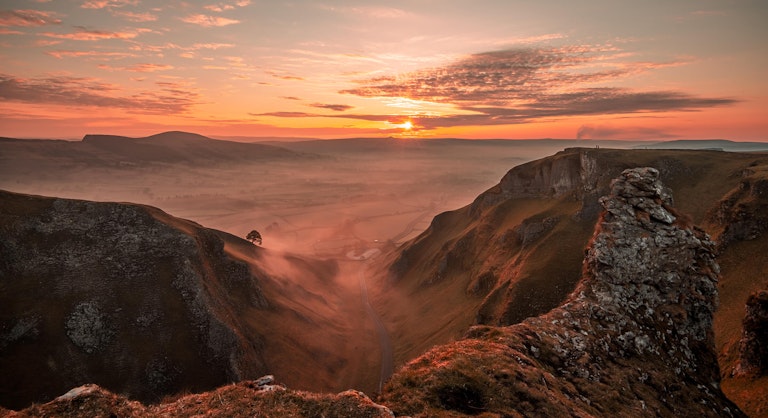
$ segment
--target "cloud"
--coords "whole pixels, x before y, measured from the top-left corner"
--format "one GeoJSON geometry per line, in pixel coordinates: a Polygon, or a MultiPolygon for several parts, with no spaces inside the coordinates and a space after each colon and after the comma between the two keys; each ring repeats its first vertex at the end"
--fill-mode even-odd
{"type": "Polygon", "coordinates": [[[645,127],[616,127],[608,125],[595,125],[587,124],[579,127],[577,131],[577,139],[663,139],[678,138],[680,135],[671,134],[660,129],[645,127]]]}
{"type": "Polygon", "coordinates": [[[236,45],[229,43],[194,43],[190,49],[195,50],[206,49],[217,50],[223,48],[230,48],[236,45]]]}
{"type": "Polygon", "coordinates": [[[289,118],[333,118],[350,119],[371,121],[380,122],[401,123],[406,120],[410,119],[410,117],[401,115],[371,114],[354,114],[332,115],[302,112],[297,112],[277,111],[279,112],[255,113],[249,113],[249,115],[256,117],[266,116],[270,117],[289,118]]]}
{"type": "Polygon", "coordinates": [[[184,90],[162,86],[158,90],[148,91],[142,91],[129,96],[119,96],[113,94],[119,92],[119,87],[88,78],[65,76],[53,76],[45,78],[27,79],[4,74],[0,74],[0,99],[11,101],[38,104],[61,105],[73,107],[91,107],[124,109],[131,113],[154,114],[176,114],[185,113],[192,106],[198,103],[198,94],[188,89],[184,90]]]}
{"type": "Polygon", "coordinates": [[[69,58],[92,57],[106,60],[130,57],[136,57],[136,54],[124,52],[106,51],[87,51],[65,50],[48,51],[47,54],[59,59],[64,58],[69,58]]]}
{"type": "Polygon", "coordinates": [[[471,55],[448,65],[395,76],[377,77],[359,81],[359,87],[339,92],[365,97],[401,98],[452,105],[460,111],[453,115],[417,117],[417,123],[427,129],[452,126],[514,124],[545,118],[585,115],[685,111],[732,104],[739,101],[731,98],[702,97],[680,91],[639,91],[618,87],[597,87],[639,72],[649,71],[663,64],[613,62],[621,53],[611,47],[572,46],[559,48],[529,48],[494,51],[471,55]]]}
{"type": "Polygon", "coordinates": [[[235,9],[237,7],[245,7],[251,4],[251,0],[240,0],[233,3],[220,3],[208,5],[203,6],[204,9],[209,10],[215,12],[221,12],[235,9]]]}
{"type": "Polygon", "coordinates": [[[294,96],[280,96],[280,98],[287,100],[291,100],[298,101],[302,100],[301,98],[294,96]]]}
{"type": "Polygon", "coordinates": [[[368,6],[346,7],[338,7],[325,5],[321,5],[320,8],[325,10],[347,14],[362,16],[378,19],[400,19],[413,16],[413,14],[405,10],[391,7],[381,6],[368,6]]]}
{"type": "Polygon", "coordinates": [[[63,39],[83,41],[95,41],[107,39],[132,39],[139,35],[137,32],[115,32],[89,29],[79,26],[75,26],[76,32],[63,34],[48,32],[42,33],[41,35],[48,37],[59,39],[63,39]]]}
{"type": "Polygon", "coordinates": [[[179,19],[187,23],[198,25],[204,27],[220,27],[239,23],[241,21],[222,17],[206,15],[202,14],[193,14],[179,19]]]}
{"type": "Polygon", "coordinates": [[[112,71],[117,70],[121,70],[133,72],[146,73],[152,72],[169,70],[174,68],[173,66],[164,64],[143,63],[141,64],[136,64],[131,66],[123,67],[116,67],[102,64],[98,66],[98,68],[112,71]]]}
{"type": "Polygon", "coordinates": [[[5,11],[0,11],[0,26],[25,27],[37,26],[54,25],[60,24],[61,20],[55,17],[56,13],[36,10],[7,10],[5,11]]]}
{"type": "Polygon", "coordinates": [[[81,8],[90,9],[119,8],[128,5],[135,6],[139,4],[139,0],[91,0],[84,2],[81,6],[81,8]]]}
{"type": "Polygon", "coordinates": [[[124,18],[126,20],[133,22],[149,22],[158,20],[158,16],[148,12],[140,13],[125,11],[114,11],[113,15],[124,18]]]}
{"type": "Polygon", "coordinates": [[[318,108],[327,109],[340,112],[352,109],[354,107],[353,106],[342,104],[328,104],[318,103],[314,103],[309,105],[309,106],[318,108]]]}
{"type": "Polygon", "coordinates": [[[284,80],[292,80],[301,81],[305,79],[303,78],[298,76],[288,75],[274,74],[276,73],[269,72],[269,74],[276,78],[278,78],[284,80]]]}

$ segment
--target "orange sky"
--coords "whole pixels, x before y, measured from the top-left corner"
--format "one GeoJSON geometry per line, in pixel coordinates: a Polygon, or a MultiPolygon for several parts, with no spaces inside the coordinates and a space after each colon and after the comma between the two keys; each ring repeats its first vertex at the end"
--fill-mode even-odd
{"type": "Polygon", "coordinates": [[[534,2],[521,0],[285,1],[247,0],[154,2],[138,0],[5,0],[0,15],[0,137],[79,138],[89,132],[141,136],[169,130],[186,130],[216,137],[316,137],[395,136],[493,138],[617,138],[640,139],[717,138],[768,141],[768,24],[768,3],[757,0],[544,1],[534,2]]]}

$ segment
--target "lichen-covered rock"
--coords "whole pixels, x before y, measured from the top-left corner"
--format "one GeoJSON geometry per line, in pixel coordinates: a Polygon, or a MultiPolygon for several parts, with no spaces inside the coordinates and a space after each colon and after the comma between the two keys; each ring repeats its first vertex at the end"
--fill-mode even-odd
{"type": "Polygon", "coordinates": [[[109,319],[101,310],[97,303],[91,302],[82,302],[75,307],[71,314],[69,314],[65,325],[67,334],[71,341],[86,352],[90,354],[102,350],[110,341],[114,336],[115,331],[109,319]]]}
{"type": "Polygon", "coordinates": [[[470,330],[465,340],[435,348],[409,363],[386,384],[380,401],[398,413],[419,416],[452,416],[473,415],[484,412],[506,416],[744,416],[719,390],[719,374],[711,325],[717,299],[718,268],[713,255],[714,245],[702,231],[685,223],[672,206],[671,193],[658,181],[659,172],[652,168],[626,169],[612,184],[610,195],[599,200],[604,209],[586,254],[582,279],[565,303],[548,313],[508,327],[477,326],[470,330]]]}
{"type": "Polygon", "coordinates": [[[742,336],[740,342],[740,349],[739,364],[736,371],[739,374],[744,374],[758,377],[768,374],[768,291],[761,291],[753,294],[748,298],[746,305],[746,313],[743,322],[742,336]]]}
{"type": "Polygon", "coordinates": [[[17,409],[35,401],[47,401],[73,387],[92,382],[140,400],[153,400],[179,390],[201,390],[265,372],[260,351],[260,336],[239,331],[238,318],[230,313],[227,297],[239,297],[250,300],[249,306],[259,309],[268,305],[247,265],[224,254],[222,239],[216,233],[191,222],[174,218],[156,209],[139,205],[47,198],[0,192],[0,359],[0,404],[17,409]]]}
{"type": "Polygon", "coordinates": [[[718,245],[721,250],[734,242],[748,240],[753,240],[763,235],[768,228],[768,181],[765,177],[765,173],[746,168],[741,174],[741,180],[738,186],[733,189],[722,199],[714,210],[708,215],[709,221],[721,228],[718,238],[718,245]]]}

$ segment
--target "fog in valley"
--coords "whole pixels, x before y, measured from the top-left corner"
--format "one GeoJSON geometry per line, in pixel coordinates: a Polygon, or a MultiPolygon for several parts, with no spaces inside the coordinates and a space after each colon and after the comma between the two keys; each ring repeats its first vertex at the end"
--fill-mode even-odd
{"type": "Polygon", "coordinates": [[[49,155],[16,149],[16,144],[2,143],[0,158],[4,159],[0,174],[0,188],[15,192],[100,201],[134,202],[157,207],[175,216],[192,220],[210,228],[219,229],[241,237],[255,228],[262,234],[264,247],[323,257],[342,255],[351,250],[374,247],[390,241],[396,244],[414,237],[426,228],[435,214],[467,205],[480,193],[492,186],[513,166],[554,153],[579,141],[480,141],[384,139],[353,139],[349,140],[311,141],[276,144],[298,152],[296,157],[230,162],[203,158],[147,161],[135,156],[97,160],[88,155],[53,153],[49,155]]]}
{"type": "MultiPolygon", "coordinates": [[[[390,312],[392,298],[408,299],[408,295],[390,290],[381,273],[388,252],[426,230],[435,215],[468,205],[482,192],[497,184],[511,167],[575,146],[627,148],[644,144],[629,142],[545,140],[532,141],[361,139],[259,143],[241,143],[214,140],[186,133],[168,133],[148,138],[93,136],[77,142],[0,139],[0,189],[20,193],[99,201],[133,202],[157,207],[170,214],[243,238],[252,230],[260,231],[267,256],[251,260],[250,244],[227,242],[228,252],[250,265],[269,304],[276,309],[241,311],[252,332],[267,336],[264,355],[272,373],[291,388],[321,391],[340,391],[351,387],[374,393],[404,359],[397,353],[408,351],[413,342],[397,340],[397,322],[380,314],[390,312]]],[[[398,316],[419,315],[423,308],[400,299],[397,304],[398,316]]]]}

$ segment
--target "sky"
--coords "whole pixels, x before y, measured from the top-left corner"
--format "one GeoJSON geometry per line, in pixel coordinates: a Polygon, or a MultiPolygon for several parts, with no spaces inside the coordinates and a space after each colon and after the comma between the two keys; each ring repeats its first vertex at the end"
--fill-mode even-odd
{"type": "Polygon", "coordinates": [[[75,139],[93,133],[143,136],[171,130],[183,130],[216,137],[401,137],[639,139],[719,138],[768,142],[768,3],[764,0],[470,0],[370,0],[284,0],[158,1],[138,0],[4,0],[0,6],[0,137],[75,139]]]}

